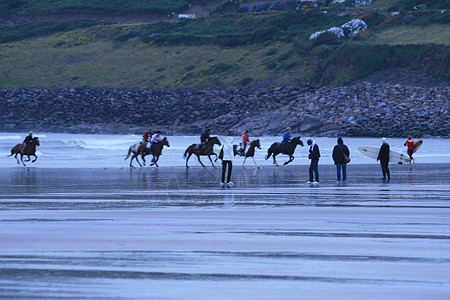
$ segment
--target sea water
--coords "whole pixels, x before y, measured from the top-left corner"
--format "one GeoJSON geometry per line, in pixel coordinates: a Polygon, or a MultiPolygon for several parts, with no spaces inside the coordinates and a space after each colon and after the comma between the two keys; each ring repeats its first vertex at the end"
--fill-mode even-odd
{"type": "MultiPolygon", "coordinates": [[[[120,135],[45,133],[36,132],[34,136],[39,137],[40,143],[36,153],[39,159],[34,163],[26,163],[30,166],[53,168],[120,168],[129,166],[129,159],[125,160],[129,147],[136,143],[140,143],[141,135],[120,135]]],[[[414,156],[417,163],[450,163],[450,139],[424,138],[424,143],[414,156]]],[[[199,142],[199,136],[167,136],[171,147],[164,147],[162,154],[159,161],[159,166],[185,166],[184,151],[191,145],[199,142]]],[[[306,147],[297,146],[294,156],[296,158],[289,164],[296,165],[309,165],[307,140],[311,138],[319,145],[321,154],[320,164],[333,164],[332,151],[336,143],[336,137],[310,137],[306,136],[301,138],[306,147]]],[[[0,133],[0,167],[14,167],[18,165],[14,157],[8,157],[14,145],[23,141],[27,133],[0,133]]],[[[353,164],[369,164],[376,163],[376,161],[361,154],[358,150],[358,146],[364,145],[371,146],[381,146],[381,138],[344,138],[344,143],[349,147],[353,164]]],[[[267,136],[257,136],[250,139],[260,139],[261,149],[256,150],[255,159],[258,165],[273,165],[273,158],[265,160],[268,149],[272,143],[281,141],[281,137],[267,136]]],[[[406,148],[404,144],[407,138],[387,138],[392,150],[406,154],[406,148]]],[[[276,159],[280,165],[289,159],[286,155],[278,155],[276,159]]],[[[189,166],[195,167],[200,165],[194,156],[189,159],[189,166]]],[[[201,160],[206,165],[211,165],[207,157],[202,155],[201,160]]],[[[215,144],[214,151],[218,154],[221,146],[215,144]]],[[[240,143],[241,137],[235,137],[235,144],[240,143]]],[[[242,162],[243,158],[236,157],[236,163],[242,162]]],[[[250,166],[254,164],[251,159],[245,163],[250,166]]],[[[219,136],[221,142],[225,141],[225,136],[219,136]]],[[[133,165],[139,166],[134,160],[133,165]]],[[[148,157],[148,161],[152,158],[148,157]]]]}
{"type": "MultiPolygon", "coordinates": [[[[158,168],[129,168],[129,161],[124,160],[129,146],[142,138],[137,135],[94,135],[37,133],[42,145],[38,148],[38,161],[24,167],[8,156],[13,145],[22,141],[26,133],[0,133],[0,299],[96,298],[158,299],[450,299],[450,203],[449,140],[427,138],[417,153],[415,166],[395,165],[391,167],[391,184],[381,182],[381,169],[374,159],[363,156],[356,148],[361,145],[381,145],[380,138],[343,138],[351,152],[352,161],[348,168],[349,183],[343,186],[336,184],[331,152],[336,142],[335,138],[314,138],[320,147],[322,155],[319,167],[322,182],[318,188],[306,185],[308,166],[307,147],[298,147],[292,164],[278,168],[264,158],[271,143],[280,141],[280,137],[260,137],[262,149],[256,151],[256,162],[264,167],[256,169],[249,160],[245,170],[237,166],[233,170],[232,179],[235,184],[232,188],[220,188],[220,168],[201,168],[195,158],[189,162],[193,168],[185,169],[183,155],[186,148],[200,139],[196,136],[169,136],[170,148],[164,148],[158,168]]],[[[393,150],[405,153],[404,139],[387,139],[393,150]]],[[[284,154],[277,157],[280,164],[288,159],[284,154]]],[[[241,164],[243,158],[236,158],[236,164],[241,164]]],[[[202,161],[208,166],[209,161],[203,156],[202,161]]],[[[302,137],[303,143],[310,137],[302,137]]]]}

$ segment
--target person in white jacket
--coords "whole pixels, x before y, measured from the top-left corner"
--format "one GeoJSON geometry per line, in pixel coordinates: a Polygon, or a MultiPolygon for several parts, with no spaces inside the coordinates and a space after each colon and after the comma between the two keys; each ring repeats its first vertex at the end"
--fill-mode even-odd
{"type": "Polygon", "coordinates": [[[228,186],[232,186],[233,184],[231,181],[232,166],[232,162],[234,157],[233,142],[234,141],[233,137],[229,136],[224,144],[222,148],[221,153],[219,156],[222,160],[222,175],[221,186],[225,186],[225,178],[227,166],[228,166],[227,182],[226,180],[226,182],[228,186]]]}

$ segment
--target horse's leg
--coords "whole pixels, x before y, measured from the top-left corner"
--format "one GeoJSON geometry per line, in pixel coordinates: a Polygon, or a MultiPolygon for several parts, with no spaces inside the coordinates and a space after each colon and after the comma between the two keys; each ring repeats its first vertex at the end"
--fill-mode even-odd
{"type": "Polygon", "coordinates": [[[31,162],[34,163],[37,159],[38,157],[34,154],[32,155],[36,158],[31,162]]]}
{"type": "Polygon", "coordinates": [[[17,163],[20,164],[19,158],[17,157],[19,153],[16,153],[15,156],[17,163]]]}
{"type": "Polygon", "coordinates": [[[294,160],[294,156],[290,156],[289,160],[284,163],[284,165],[286,165],[290,163],[290,162],[294,160]]]}
{"type": "MultiPolygon", "coordinates": [[[[145,154],[143,153],[141,154],[141,158],[143,161],[143,165],[146,166],[145,154]]],[[[137,158],[136,159],[137,161],[137,158]]]]}
{"type": "Polygon", "coordinates": [[[278,168],[279,166],[279,164],[277,163],[275,154],[273,154],[273,162],[274,160],[273,164],[275,164],[278,168]]]}
{"type": "Polygon", "coordinates": [[[159,157],[155,157],[155,159],[153,163],[152,164],[152,165],[156,165],[156,167],[160,167],[159,166],[157,163],[159,159],[159,157]]]}
{"type": "Polygon", "coordinates": [[[211,155],[208,155],[208,157],[213,167],[215,167],[215,166],[211,158],[211,155]]]}
{"type": "Polygon", "coordinates": [[[134,159],[135,158],[134,153],[130,160],[130,167],[133,168],[135,167],[132,165],[133,158],[134,159]]]}
{"type": "Polygon", "coordinates": [[[201,162],[200,157],[201,156],[196,154],[199,162],[204,168],[206,166],[201,162]]]}
{"type": "Polygon", "coordinates": [[[242,168],[245,169],[245,164],[247,157],[244,157],[244,159],[243,163],[242,168]]]}
{"type": "Polygon", "coordinates": [[[186,168],[189,168],[188,163],[190,156],[191,158],[192,153],[189,153],[189,154],[186,159],[186,168]]]}
{"type": "MultiPolygon", "coordinates": [[[[138,155],[137,153],[135,158],[138,163],[140,167],[143,167],[141,163],[140,163],[138,158],[139,154],[138,155]]],[[[143,159],[144,161],[144,167],[145,165],[145,159],[143,159]]]]}
{"type": "Polygon", "coordinates": [[[133,155],[130,161],[130,167],[133,167],[134,169],[134,166],[132,166],[132,162],[135,158],[136,160],[140,166],[141,168],[142,166],[139,161],[137,157],[138,157],[138,154],[136,153],[134,154],[133,155]]]}
{"type": "Polygon", "coordinates": [[[23,166],[27,166],[26,165],[23,160],[23,156],[21,153],[21,159],[23,166]]]}
{"type": "Polygon", "coordinates": [[[253,162],[254,160],[255,166],[258,168],[256,169],[260,169],[260,165],[259,167],[258,164],[257,165],[256,161],[252,155],[253,162]]]}
{"type": "Polygon", "coordinates": [[[31,160],[30,155],[27,155],[28,159],[25,161],[29,162],[31,160]]]}

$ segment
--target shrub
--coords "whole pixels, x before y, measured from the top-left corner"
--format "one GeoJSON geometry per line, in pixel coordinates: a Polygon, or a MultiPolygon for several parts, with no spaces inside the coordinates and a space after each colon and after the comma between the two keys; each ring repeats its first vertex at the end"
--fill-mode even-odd
{"type": "Polygon", "coordinates": [[[406,15],[402,20],[402,24],[409,24],[415,21],[416,18],[413,15],[409,14],[411,15],[406,15]]]}
{"type": "Polygon", "coordinates": [[[265,54],[266,56],[270,56],[274,55],[278,52],[278,48],[274,47],[272,47],[268,49],[265,54]]]}
{"type": "Polygon", "coordinates": [[[318,56],[322,58],[326,58],[330,56],[334,50],[333,47],[332,47],[328,45],[319,45],[311,50],[311,54],[315,56],[318,56]]]}
{"type": "Polygon", "coordinates": [[[240,79],[238,83],[236,84],[240,86],[245,86],[251,83],[252,81],[253,83],[253,78],[249,77],[245,77],[241,79],[240,79]]]}
{"type": "Polygon", "coordinates": [[[44,36],[48,36],[60,32],[65,32],[83,28],[87,28],[99,25],[100,24],[105,24],[102,22],[87,20],[74,20],[70,21],[42,21],[22,24],[16,25],[12,25],[0,26],[0,43],[4,43],[18,41],[30,38],[44,36]]]}
{"type": "Polygon", "coordinates": [[[339,44],[339,39],[337,35],[331,32],[327,31],[326,31],[317,36],[314,40],[313,38],[313,45],[314,47],[320,45],[326,44],[327,45],[335,45],[339,44]]]}
{"type": "Polygon", "coordinates": [[[289,70],[297,66],[297,62],[296,61],[292,61],[290,62],[286,62],[280,65],[280,68],[285,70],[289,70]]]}

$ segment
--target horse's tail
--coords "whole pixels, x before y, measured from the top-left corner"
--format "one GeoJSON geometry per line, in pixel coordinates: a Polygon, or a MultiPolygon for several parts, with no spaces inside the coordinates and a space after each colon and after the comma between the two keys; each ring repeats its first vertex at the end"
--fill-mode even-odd
{"type": "Polygon", "coordinates": [[[20,150],[21,144],[18,144],[11,149],[11,154],[6,157],[8,157],[12,156],[17,153],[20,153],[20,150]]]}
{"type": "Polygon", "coordinates": [[[184,159],[186,159],[188,153],[190,148],[190,145],[186,150],[183,156],[184,159]]]}
{"type": "Polygon", "coordinates": [[[268,154],[266,155],[265,159],[266,161],[269,157],[270,159],[270,157],[272,154],[272,145],[268,150],[268,154]]]}
{"type": "Polygon", "coordinates": [[[129,149],[128,153],[125,159],[123,160],[127,160],[131,154],[132,150],[132,146],[130,146],[129,149]]]}

